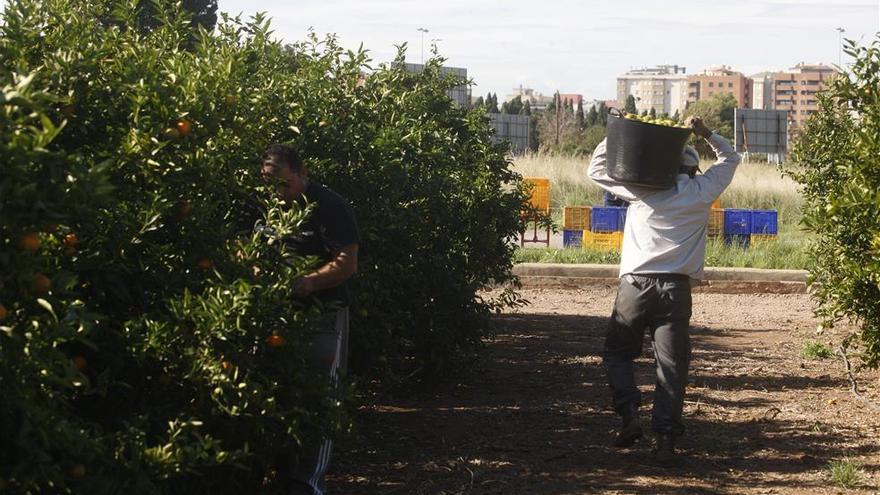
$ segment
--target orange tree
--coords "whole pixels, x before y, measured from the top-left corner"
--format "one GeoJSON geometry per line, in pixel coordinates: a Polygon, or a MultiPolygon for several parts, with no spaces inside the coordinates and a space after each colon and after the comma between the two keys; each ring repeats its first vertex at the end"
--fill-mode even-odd
{"type": "Polygon", "coordinates": [[[880,235],[880,116],[880,40],[868,46],[858,46],[850,41],[845,52],[854,59],[848,71],[833,79],[828,90],[819,95],[819,110],[810,117],[793,149],[793,161],[803,167],[789,171],[802,186],[805,198],[804,225],[819,236],[810,248],[813,261],[811,275],[820,304],[818,312],[829,325],[844,318],[852,319],[861,327],[860,342],[864,363],[874,368],[880,364],[880,235]]]}
{"type": "Polygon", "coordinates": [[[306,425],[332,433],[347,425],[336,400],[325,400],[329,385],[309,375],[304,364],[311,317],[292,304],[292,282],[309,264],[286,251],[280,237],[294,233],[305,212],[283,209],[255,174],[259,153],[269,142],[292,141],[303,150],[315,175],[352,199],[362,227],[362,254],[353,322],[355,363],[362,372],[393,371],[435,376],[473,358],[487,329],[489,311],[518,301],[510,292],[493,302],[479,298],[479,287],[509,279],[512,249],[507,239],[518,231],[523,192],[517,176],[509,172],[502,148],[491,143],[486,117],[455,107],[445,92],[460,81],[440,76],[438,59],[422,74],[408,74],[398,62],[370,71],[365,53],[343,51],[331,37],[285,47],[270,38],[268,23],[260,16],[249,22],[224,18],[215,32],[193,31],[187,13],[170,6],[160,9],[156,28],[145,34],[133,29],[138,13],[122,1],[65,2],[24,0],[8,4],[0,24],[0,385],[0,488],[13,493],[75,492],[110,493],[248,493],[272,490],[271,461],[280,450],[296,449],[306,425]],[[253,203],[269,230],[251,233],[253,203]]]}

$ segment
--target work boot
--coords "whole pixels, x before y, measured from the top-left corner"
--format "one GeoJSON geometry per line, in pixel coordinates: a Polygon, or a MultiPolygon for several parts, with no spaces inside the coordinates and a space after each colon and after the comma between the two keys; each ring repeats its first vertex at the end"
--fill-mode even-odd
{"type": "Polygon", "coordinates": [[[656,437],[656,444],[654,452],[654,457],[656,462],[659,466],[667,468],[676,466],[680,463],[681,459],[679,455],[675,453],[674,447],[676,438],[673,435],[665,433],[658,433],[656,437]]]}
{"type": "Polygon", "coordinates": [[[613,445],[619,448],[628,448],[635,444],[643,435],[638,413],[638,407],[635,403],[630,403],[623,409],[622,416],[623,424],[613,445]]]}

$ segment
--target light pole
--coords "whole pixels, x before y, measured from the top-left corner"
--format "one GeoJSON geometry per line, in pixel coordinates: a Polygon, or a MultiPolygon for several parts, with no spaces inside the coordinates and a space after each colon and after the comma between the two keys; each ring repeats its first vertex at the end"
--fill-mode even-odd
{"type": "Polygon", "coordinates": [[[423,65],[424,61],[424,34],[429,32],[429,30],[425,28],[421,27],[417,29],[421,34],[421,62],[423,65]]]}
{"type": "Polygon", "coordinates": [[[842,71],[842,35],[845,31],[845,29],[841,27],[839,27],[835,29],[837,30],[839,34],[838,51],[839,59],[838,66],[842,71]]]}

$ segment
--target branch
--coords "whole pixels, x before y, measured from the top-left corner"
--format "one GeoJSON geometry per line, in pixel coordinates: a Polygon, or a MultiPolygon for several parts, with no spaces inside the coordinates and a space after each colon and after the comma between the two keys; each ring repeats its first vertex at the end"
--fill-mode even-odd
{"type": "Polygon", "coordinates": [[[850,385],[850,389],[853,395],[859,400],[867,405],[871,408],[877,411],[880,411],[880,406],[879,406],[863,396],[861,394],[858,390],[858,386],[853,374],[851,364],[846,353],[845,349],[842,345],[837,348],[837,352],[842,358],[844,362],[846,374],[850,385]]]}

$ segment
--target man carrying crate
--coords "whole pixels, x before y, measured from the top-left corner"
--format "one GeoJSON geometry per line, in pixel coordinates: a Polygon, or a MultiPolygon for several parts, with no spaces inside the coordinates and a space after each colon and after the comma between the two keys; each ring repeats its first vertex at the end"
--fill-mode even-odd
{"type": "Polygon", "coordinates": [[[601,142],[594,151],[588,171],[589,177],[606,191],[630,203],[624,233],[620,267],[620,284],[605,339],[603,362],[612,392],[614,408],[622,417],[623,425],[614,443],[618,447],[630,447],[643,436],[638,411],[641,399],[634,377],[633,360],[641,354],[645,330],[649,331],[653,341],[657,377],[651,426],[656,436],[655,459],[660,466],[671,467],[679,461],[674,449],[675,439],[683,434],[682,412],[690,358],[689,322],[692,310],[691,281],[702,278],[706,247],[708,218],[711,205],[730,184],[740,159],[727,140],[708,129],[699,118],[690,118],[687,123],[696,135],[706,139],[716,154],[717,160],[709,170],[698,176],[699,156],[692,146],[685,149],[682,166],[673,187],[661,190],[623,184],[609,177],[606,166],[606,141],[601,142]]]}

